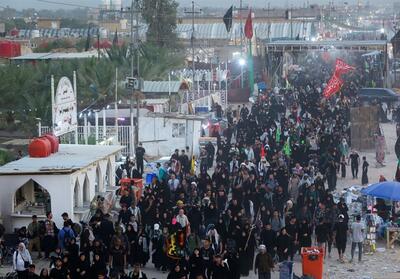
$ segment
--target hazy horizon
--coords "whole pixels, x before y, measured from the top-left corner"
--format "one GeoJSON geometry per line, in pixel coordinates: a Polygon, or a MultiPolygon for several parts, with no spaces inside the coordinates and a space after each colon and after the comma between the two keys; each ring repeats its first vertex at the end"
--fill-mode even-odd
{"type": "MultiPolygon", "coordinates": [[[[25,8],[48,9],[70,9],[75,7],[59,4],[46,3],[35,0],[0,0],[0,7],[8,6],[19,10],[25,8]]],[[[243,4],[246,6],[248,5],[254,7],[267,7],[268,3],[273,7],[284,7],[288,5],[302,6],[306,3],[315,4],[326,4],[330,2],[326,0],[257,0],[243,0],[243,4]]],[[[240,0],[195,0],[196,6],[205,7],[228,7],[232,4],[238,6],[240,0]]],[[[98,7],[102,2],[102,0],[49,0],[56,2],[80,6],[98,7]]],[[[191,6],[192,0],[177,0],[177,1],[181,7],[191,6]]],[[[359,0],[346,0],[342,1],[334,1],[335,4],[342,4],[347,1],[350,4],[356,4],[359,0]]],[[[371,4],[378,4],[383,2],[376,0],[372,0],[368,1],[364,0],[364,3],[368,2],[371,4]]],[[[122,0],[123,5],[127,5],[132,2],[129,0],[122,0]]],[[[392,3],[397,0],[388,0],[384,3],[392,3]]]]}

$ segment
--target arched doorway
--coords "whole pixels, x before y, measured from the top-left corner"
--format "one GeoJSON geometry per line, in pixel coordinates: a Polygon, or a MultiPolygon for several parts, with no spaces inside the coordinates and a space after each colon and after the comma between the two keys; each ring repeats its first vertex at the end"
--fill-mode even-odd
{"type": "Polygon", "coordinates": [[[81,207],[82,205],[82,199],[81,188],[78,179],[77,179],[75,183],[74,190],[74,207],[81,207]]]}
{"type": "Polygon", "coordinates": [[[89,180],[86,174],[83,186],[83,204],[86,205],[90,204],[90,189],[89,180]]]}
{"type": "Polygon", "coordinates": [[[24,184],[15,192],[14,201],[13,212],[16,213],[31,215],[46,215],[46,212],[51,211],[51,198],[49,192],[37,182],[31,179],[24,184]]]}

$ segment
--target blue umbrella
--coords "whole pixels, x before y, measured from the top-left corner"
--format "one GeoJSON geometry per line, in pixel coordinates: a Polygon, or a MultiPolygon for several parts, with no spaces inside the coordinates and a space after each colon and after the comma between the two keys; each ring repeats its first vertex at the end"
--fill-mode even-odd
{"type": "Polygon", "coordinates": [[[361,190],[361,193],[378,198],[394,201],[400,201],[400,183],[395,181],[383,181],[385,182],[381,182],[373,184],[361,190]]]}

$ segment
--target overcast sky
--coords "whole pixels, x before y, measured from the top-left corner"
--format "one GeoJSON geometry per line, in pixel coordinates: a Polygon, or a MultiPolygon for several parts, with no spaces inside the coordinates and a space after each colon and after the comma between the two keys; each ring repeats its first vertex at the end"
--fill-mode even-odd
{"type": "MultiPolygon", "coordinates": [[[[32,7],[40,9],[45,8],[53,9],[62,8],[67,8],[67,6],[54,4],[42,3],[36,0],[0,0],[0,6],[9,6],[17,9],[28,8],[32,8],[32,7]]],[[[243,4],[253,6],[266,7],[268,2],[272,6],[285,6],[289,4],[292,4],[296,6],[300,6],[308,2],[312,4],[315,3],[328,3],[328,0],[258,0],[243,0],[243,4]]],[[[229,7],[231,4],[238,5],[240,0],[195,0],[196,5],[200,6],[229,7]]],[[[49,0],[54,2],[67,3],[81,5],[85,5],[95,7],[103,1],[101,0],[49,0]]],[[[182,6],[187,6],[191,5],[192,0],[176,0],[182,6]]],[[[352,4],[356,3],[358,0],[335,0],[334,2],[338,4],[345,2],[352,4]]],[[[380,3],[380,0],[369,0],[370,4],[376,3],[380,3]]],[[[123,3],[130,3],[130,0],[123,0],[123,3]]],[[[384,2],[392,2],[396,0],[387,0],[384,2]]],[[[367,0],[362,0],[362,2],[367,2],[367,0]]]]}

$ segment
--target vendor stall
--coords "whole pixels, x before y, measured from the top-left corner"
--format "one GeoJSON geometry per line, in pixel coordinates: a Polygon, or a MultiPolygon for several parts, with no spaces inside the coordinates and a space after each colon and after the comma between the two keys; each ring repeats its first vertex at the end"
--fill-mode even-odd
{"type": "Polygon", "coordinates": [[[66,211],[76,223],[89,214],[91,201],[98,195],[102,194],[115,185],[114,175],[115,171],[115,157],[123,147],[119,146],[79,145],[73,145],[61,144],[58,152],[43,158],[26,157],[0,167],[0,185],[2,194],[0,199],[0,212],[3,217],[4,224],[8,230],[25,226],[31,221],[31,216],[36,215],[40,218],[45,218],[46,211],[52,211],[54,219],[58,226],[62,225],[61,214],[66,211]]]}

